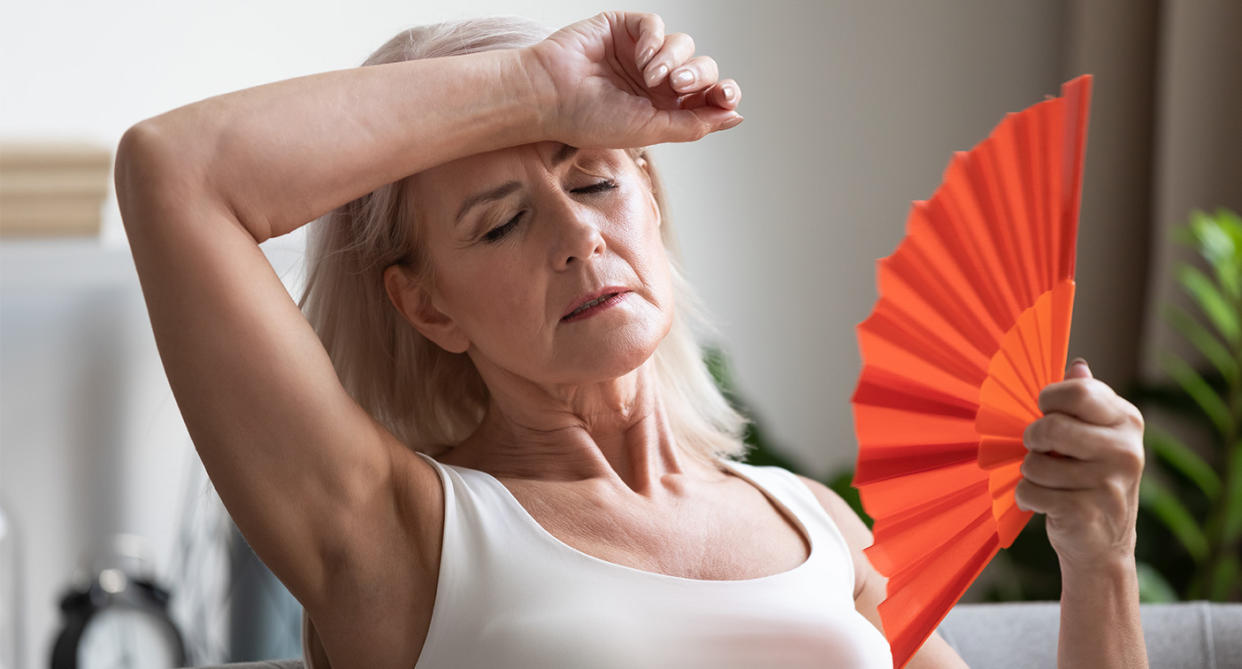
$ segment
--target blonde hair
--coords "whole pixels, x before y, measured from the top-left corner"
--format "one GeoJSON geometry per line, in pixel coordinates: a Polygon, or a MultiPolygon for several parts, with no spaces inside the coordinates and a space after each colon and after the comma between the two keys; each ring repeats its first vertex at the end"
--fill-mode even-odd
{"type": "MultiPolygon", "coordinates": [[[[347,393],[409,448],[434,456],[464,439],[479,425],[488,401],[488,390],[467,354],[446,352],[411,326],[389,301],[381,275],[392,263],[405,263],[416,280],[431,283],[435,280],[414,216],[407,177],[348,203],[310,223],[307,246],[307,280],[299,305],[321,340],[347,393]]],[[[630,149],[630,158],[647,160],[653,193],[662,215],[661,234],[669,257],[676,307],[672,327],[653,355],[653,372],[677,448],[700,461],[744,458],[747,448],[741,437],[748,421],[731,407],[712,379],[696,337],[719,338],[695,292],[683,274],[662,185],[644,149],[630,149]]],[[[543,40],[551,31],[527,18],[491,17],[420,26],[400,32],[366,59],[363,66],[528,46],[543,40]]],[[[303,647],[308,666],[321,669],[329,665],[312,623],[303,615],[303,647]]]]}

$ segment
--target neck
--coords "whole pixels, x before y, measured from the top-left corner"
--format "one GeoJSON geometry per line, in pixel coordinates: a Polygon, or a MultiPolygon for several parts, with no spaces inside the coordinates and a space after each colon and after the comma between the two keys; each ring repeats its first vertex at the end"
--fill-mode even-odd
{"type": "Polygon", "coordinates": [[[601,383],[570,387],[540,388],[520,387],[504,393],[505,383],[498,393],[490,383],[491,399],[481,426],[446,457],[444,461],[485,471],[494,476],[546,481],[573,481],[594,480],[624,487],[636,494],[650,497],[677,486],[686,474],[709,477],[710,469],[678,450],[649,362],[627,375],[601,383]]]}

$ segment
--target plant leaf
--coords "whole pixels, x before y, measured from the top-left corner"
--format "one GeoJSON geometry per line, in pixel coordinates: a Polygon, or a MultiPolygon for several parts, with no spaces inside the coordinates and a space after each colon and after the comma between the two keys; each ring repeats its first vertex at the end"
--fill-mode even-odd
{"type": "Polygon", "coordinates": [[[1196,267],[1184,264],[1179,267],[1178,276],[1179,281],[1191,296],[1195,298],[1200,307],[1229,343],[1236,347],[1240,343],[1238,316],[1236,311],[1217,289],[1215,284],[1196,267]]]}
{"type": "Polygon", "coordinates": [[[1237,546],[1242,537],[1242,441],[1236,441],[1232,447],[1232,452],[1227,454],[1227,461],[1228,472],[1226,476],[1227,488],[1224,492],[1224,496],[1222,540],[1225,546],[1237,546]]]}
{"type": "Polygon", "coordinates": [[[1229,435],[1233,424],[1233,418],[1226,404],[1209,384],[1199,374],[1196,370],[1178,356],[1168,353],[1160,353],[1160,362],[1163,369],[1179,383],[1182,387],[1195,401],[1216,426],[1222,435],[1229,435]]]}
{"type": "Polygon", "coordinates": [[[1239,574],[1239,559],[1236,554],[1224,555],[1212,571],[1208,591],[1208,600],[1221,602],[1228,601],[1231,593],[1237,585],[1239,574]]]}
{"type": "Polygon", "coordinates": [[[1165,319],[1193,344],[1221,373],[1224,378],[1232,385],[1239,381],[1239,370],[1238,363],[1224,344],[1184,310],[1173,304],[1166,304],[1164,313],[1165,319]]]}
{"type": "Polygon", "coordinates": [[[1236,304],[1241,292],[1239,274],[1239,250],[1242,246],[1238,240],[1238,236],[1227,228],[1228,217],[1222,209],[1215,218],[1195,209],[1191,215],[1191,225],[1200,244],[1199,251],[1215,270],[1217,281],[1236,304]]]}
{"type": "Polygon", "coordinates": [[[1238,254],[1236,261],[1242,263],[1242,218],[1236,213],[1224,207],[1221,207],[1216,210],[1215,215],[1217,223],[1225,234],[1229,235],[1238,254]]]}
{"type": "Polygon", "coordinates": [[[1140,600],[1143,603],[1165,603],[1179,601],[1175,590],[1155,567],[1143,561],[1136,561],[1140,600]]]}
{"type": "Polygon", "coordinates": [[[1149,449],[1162,460],[1196,484],[1209,500],[1216,500],[1220,493],[1222,484],[1219,476],[1206,462],[1174,436],[1152,425],[1146,425],[1144,439],[1149,449]]]}
{"type": "Polygon", "coordinates": [[[1199,525],[1189,512],[1174,495],[1157,480],[1149,476],[1143,476],[1140,488],[1140,505],[1149,511],[1167,527],[1196,562],[1202,564],[1209,555],[1209,544],[1199,525]]]}

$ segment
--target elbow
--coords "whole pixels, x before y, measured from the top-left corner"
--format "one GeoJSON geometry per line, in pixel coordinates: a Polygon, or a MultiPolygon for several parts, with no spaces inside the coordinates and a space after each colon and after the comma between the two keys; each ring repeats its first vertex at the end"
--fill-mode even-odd
{"type": "Polygon", "coordinates": [[[115,157],[113,178],[122,219],[127,229],[143,218],[142,210],[163,187],[161,175],[171,173],[167,166],[165,143],[154,119],[139,122],[126,130],[118,144],[115,157]]]}

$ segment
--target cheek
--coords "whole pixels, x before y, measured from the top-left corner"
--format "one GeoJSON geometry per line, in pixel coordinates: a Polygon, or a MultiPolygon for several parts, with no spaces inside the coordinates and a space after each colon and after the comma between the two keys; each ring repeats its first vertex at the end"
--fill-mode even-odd
{"type": "Polygon", "coordinates": [[[445,292],[451,303],[456,307],[455,319],[464,332],[480,349],[504,357],[501,351],[514,348],[524,350],[530,347],[530,337],[540,337],[540,331],[547,327],[548,305],[544,302],[541,278],[517,257],[506,254],[494,254],[486,260],[460,259],[453,272],[451,293],[445,292]]]}

